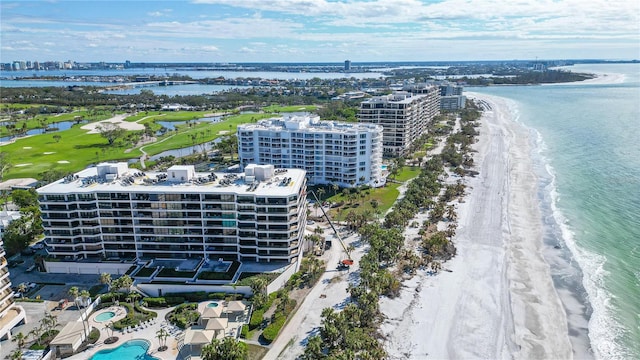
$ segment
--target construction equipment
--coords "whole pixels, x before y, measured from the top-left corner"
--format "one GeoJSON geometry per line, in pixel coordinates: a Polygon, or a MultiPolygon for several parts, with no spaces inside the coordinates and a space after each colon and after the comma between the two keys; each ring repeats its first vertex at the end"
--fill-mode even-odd
{"type": "Polygon", "coordinates": [[[339,233],[331,221],[328,215],[325,211],[320,201],[314,191],[309,191],[313,196],[316,202],[320,204],[320,208],[324,216],[327,220],[335,235],[347,256],[347,258],[342,260],[338,262],[338,270],[347,270],[350,266],[354,264],[354,262],[351,258],[350,252],[347,246],[346,246],[339,233]]]}

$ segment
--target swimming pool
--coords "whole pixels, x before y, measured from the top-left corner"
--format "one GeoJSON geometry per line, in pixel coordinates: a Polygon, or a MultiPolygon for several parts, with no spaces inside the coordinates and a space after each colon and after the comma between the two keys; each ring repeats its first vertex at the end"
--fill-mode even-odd
{"type": "Polygon", "coordinates": [[[214,308],[219,306],[220,305],[216,302],[212,302],[208,304],[207,307],[211,307],[214,308]]]}
{"type": "Polygon", "coordinates": [[[142,339],[132,339],[113,349],[104,350],[100,350],[89,359],[92,360],[159,360],[159,359],[148,354],[147,352],[151,344],[149,341],[142,339]]]}
{"type": "Polygon", "coordinates": [[[386,171],[388,167],[386,166],[388,165],[381,165],[381,170],[385,171],[385,169],[386,171]]]}
{"type": "Polygon", "coordinates": [[[112,311],[107,311],[97,315],[94,319],[97,322],[104,322],[109,320],[116,316],[116,313],[112,311]]]}

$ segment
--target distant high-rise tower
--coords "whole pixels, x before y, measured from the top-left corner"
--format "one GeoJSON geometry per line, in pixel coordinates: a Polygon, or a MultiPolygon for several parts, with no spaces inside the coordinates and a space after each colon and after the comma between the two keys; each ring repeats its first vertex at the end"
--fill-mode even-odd
{"type": "Polygon", "coordinates": [[[351,61],[349,60],[345,60],[344,65],[344,69],[345,71],[349,71],[351,68],[351,61]]]}

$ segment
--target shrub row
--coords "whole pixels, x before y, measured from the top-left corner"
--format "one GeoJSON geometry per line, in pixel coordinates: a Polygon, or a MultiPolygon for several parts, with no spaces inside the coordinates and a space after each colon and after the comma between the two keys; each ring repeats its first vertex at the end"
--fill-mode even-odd
{"type": "Polygon", "coordinates": [[[286,320],[286,316],[282,315],[276,317],[273,322],[266,327],[262,334],[263,339],[269,343],[271,343],[276,338],[280,330],[284,324],[286,320]]]}

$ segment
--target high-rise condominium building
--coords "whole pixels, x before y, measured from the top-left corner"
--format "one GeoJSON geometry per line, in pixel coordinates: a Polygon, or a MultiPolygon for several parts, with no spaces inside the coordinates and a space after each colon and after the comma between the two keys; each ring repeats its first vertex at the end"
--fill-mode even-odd
{"type": "Polygon", "coordinates": [[[427,131],[427,127],[434,117],[439,114],[440,104],[439,89],[435,86],[431,86],[424,89],[422,94],[415,94],[407,92],[397,92],[387,95],[373,97],[361,103],[358,115],[359,122],[377,124],[383,126],[383,147],[385,156],[398,156],[407,152],[413,142],[420,136],[427,131]]]}
{"type": "Polygon", "coordinates": [[[292,116],[294,117],[265,119],[253,124],[238,125],[238,150],[241,166],[254,163],[259,164],[271,164],[278,168],[295,168],[304,169],[310,184],[336,184],[342,187],[351,187],[366,184],[373,186],[381,186],[385,183],[382,174],[382,127],[371,124],[344,123],[332,121],[320,121],[319,116],[292,116]]]}
{"type": "Polygon", "coordinates": [[[14,294],[11,287],[11,283],[9,276],[8,264],[6,258],[6,253],[3,245],[2,235],[6,226],[12,221],[20,217],[20,213],[16,211],[1,211],[0,214],[0,340],[8,340],[11,336],[11,329],[25,321],[25,312],[23,308],[15,305],[13,300],[14,294]]]}
{"type": "Polygon", "coordinates": [[[300,253],[306,219],[306,180],[304,171],[297,169],[276,169],[272,166],[248,165],[243,174],[197,173],[192,165],[170,167],[166,172],[146,173],[128,168],[126,162],[89,168],[38,189],[48,255],[58,260],[46,264],[51,272],[91,271],[84,269],[86,264],[95,272],[114,272],[120,269],[110,268],[100,264],[112,261],[123,262],[125,267],[137,260],[160,258],[195,258],[266,262],[294,262],[300,253]],[[68,263],[61,268],[59,261],[68,263]]]}

